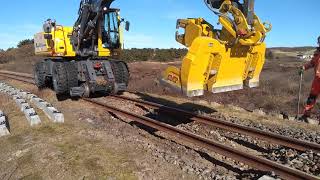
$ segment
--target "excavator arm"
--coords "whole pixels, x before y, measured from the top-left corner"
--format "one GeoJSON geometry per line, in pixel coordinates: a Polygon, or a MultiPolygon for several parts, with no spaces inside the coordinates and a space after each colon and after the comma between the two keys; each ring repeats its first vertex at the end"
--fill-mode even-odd
{"type": "Polygon", "coordinates": [[[79,9],[78,14],[79,15],[77,20],[74,25],[73,36],[72,45],[79,51],[84,42],[88,39],[96,38],[98,37],[92,37],[95,36],[94,29],[97,29],[96,28],[100,18],[101,19],[103,15],[103,11],[109,9],[111,4],[114,0],[81,0],[79,9]]]}
{"type": "Polygon", "coordinates": [[[181,91],[188,96],[200,96],[204,94],[204,91],[209,91],[217,93],[242,89],[245,85],[249,87],[257,87],[259,84],[259,77],[265,61],[265,51],[266,47],[264,41],[268,32],[272,29],[270,23],[262,23],[258,17],[254,12],[254,0],[244,0],[243,4],[236,0],[204,0],[205,3],[212,12],[219,17],[219,22],[222,26],[222,29],[216,29],[209,23],[202,18],[178,19],[177,26],[176,41],[189,48],[188,53],[183,60],[181,68],[169,67],[163,74],[162,82],[181,91]],[[180,35],[178,29],[184,29],[184,33],[180,35]]]}
{"type": "MultiPolygon", "coordinates": [[[[241,11],[247,19],[247,20],[251,25],[253,22],[254,12],[254,8],[255,0],[244,0],[244,3],[242,4],[238,1],[240,0],[231,0],[230,3],[235,7],[241,11]]],[[[226,1],[224,0],[204,0],[206,5],[207,5],[209,9],[211,9],[214,13],[216,9],[220,9],[222,6],[226,1]]],[[[218,12],[217,14],[219,14],[218,12]]]]}
{"type": "Polygon", "coordinates": [[[176,38],[178,42],[188,47],[190,46],[194,39],[200,36],[211,36],[211,38],[214,33],[216,39],[227,44],[231,45],[235,43],[234,41],[238,42],[242,45],[249,46],[255,45],[263,43],[265,38],[267,34],[271,29],[271,25],[268,23],[262,23],[258,17],[254,12],[254,0],[246,0],[244,4],[240,4],[237,0],[205,0],[206,5],[219,17],[219,23],[223,26],[223,30],[233,37],[231,38],[225,38],[221,39],[218,35],[221,31],[215,30],[211,24],[201,18],[195,19],[180,19],[177,24],[177,28],[185,28],[185,34],[181,35],[177,34],[176,38]],[[182,41],[187,40],[186,44],[182,41]],[[193,32],[198,31],[200,32],[193,32]]]}
{"type": "MultiPolygon", "coordinates": [[[[120,27],[120,23],[124,21],[123,19],[119,19],[118,12],[119,14],[119,9],[115,9],[109,8],[114,1],[115,0],[81,0],[78,14],[79,16],[73,27],[71,42],[77,54],[81,56],[103,56],[105,55],[94,54],[96,53],[105,51],[102,47],[102,37],[109,45],[108,49],[121,49],[120,34],[119,29],[110,29],[110,25],[114,28],[120,27]],[[113,37],[110,36],[116,36],[117,42],[110,42],[113,37]],[[100,44],[100,46],[95,46],[96,44],[100,44]],[[104,27],[106,25],[109,27],[104,27]]],[[[108,54],[104,56],[110,56],[108,54]]]]}

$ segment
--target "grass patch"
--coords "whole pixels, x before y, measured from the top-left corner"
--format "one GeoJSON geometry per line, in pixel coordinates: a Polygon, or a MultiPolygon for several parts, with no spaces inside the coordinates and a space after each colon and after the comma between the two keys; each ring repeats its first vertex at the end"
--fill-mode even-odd
{"type": "Polygon", "coordinates": [[[77,150],[77,145],[69,142],[64,143],[58,144],[56,146],[58,147],[60,151],[66,154],[73,152],[77,150]]]}
{"type": "Polygon", "coordinates": [[[23,142],[24,140],[22,136],[20,135],[14,135],[10,136],[6,139],[8,140],[10,144],[19,144],[23,142]]]}
{"type": "Polygon", "coordinates": [[[89,139],[85,137],[73,137],[75,136],[66,138],[63,142],[56,144],[57,149],[63,153],[60,158],[64,160],[70,171],[74,174],[83,174],[90,175],[89,178],[92,179],[107,179],[113,177],[116,179],[136,179],[133,173],[133,169],[136,165],[126,156],[125,152],[118,151],[103,144],[101,140],[93,138],[94,139],[89,139]]]}
{"type": "Polygon", "coordinates": [[[19,158],[17,162],[20,167],[22,166],[24,167],[33,166],[35,162],[34,163],[33,155],[30,153],[28,153],[19,158]]]}
{"type": "Polygon", "coordinates": [[[94,158],[88,158],[84,160],[84,165],[88,170],[93,171],[103,171],[103,168],[98,162],[100,159],[96,157],[92,157],[94,158]]]}
{"type": "Polygon", "coordinates": [[[39,173],[34,173],[30,174],[21,178],[21,180],[42,180],[43,179],[40,175],[39,173]]]}
{"type": "Polygon", "coordinates": [[[35,133],[39,133],[46,134],[48,135],[57,133],[56,129],[53,127],[51,126],[53,125],[43,125],[45,126],[41,126],[41,127],[36,129],[37,132],[35,133]]]}

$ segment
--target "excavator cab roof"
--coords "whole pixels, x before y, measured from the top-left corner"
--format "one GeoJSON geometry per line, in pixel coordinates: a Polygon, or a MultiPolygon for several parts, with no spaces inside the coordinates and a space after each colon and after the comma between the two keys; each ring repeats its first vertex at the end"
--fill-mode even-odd
{"type": "MultiPolygon", "coordinates": [[[[219,9],[225,0],[204,0],[207,2],[205,3],[211,6],[211,7],[215,9],[219,9]]],[[[233,3],[239,5],[246,4],[246,1],[242,3],[238,0],[232,0],[233,3]]]]}

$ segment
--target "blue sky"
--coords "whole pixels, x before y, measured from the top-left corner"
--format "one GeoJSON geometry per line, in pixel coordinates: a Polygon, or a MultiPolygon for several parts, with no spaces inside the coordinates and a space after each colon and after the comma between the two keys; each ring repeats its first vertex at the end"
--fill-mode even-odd
{"type": "MultiPolygon", "coordinates": [[[[139,48],[148,47],[157,47],[162,48],[181,47],[175,41],[175,31],[176,19],[180,18],[197,17],[203,17],[215,26],[217,18],[206,7],[202,0],[116,0],[112,6],[121,8],[121,15],[131,22],[131,27],[130,32],[125,34],[125,39],[126,47],[130,48],[135,47],[139,48]]],[[[304,1],[298,0],[256,0],[256,12],[263,21],[270,21],[273,25],[273,29],[266,41],[269,47],[284,46],[305,46],[316,45],[316,38],[320,33],[319,12],[320,0],[308,0],[304,1]]],[[[53,1],[33,0],[11,0],[2,2],[0,14],[1,19],[0,24],[0,48],[5,49],[9,47],[14,47],[20,40],[33,37],[33,34],[41,30],[42,22],[48,18],[55,18],[59,24],[72,26],[77,17],[77,13],[80,0],[57,0],[53,1]]]]}

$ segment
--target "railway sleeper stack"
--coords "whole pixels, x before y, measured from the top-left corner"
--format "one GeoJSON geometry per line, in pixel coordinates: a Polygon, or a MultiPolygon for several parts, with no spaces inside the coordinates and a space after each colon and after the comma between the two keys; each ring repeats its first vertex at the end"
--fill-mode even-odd
{"type": "Polygon", "coordinates": [[[2,111],[0,109],[0,137],[8,135],[10,135],[10,132],[8,126],[8,122],[6,117],[2,111]]]}
{"type": "Polygon", "coordinates": [[[41,122],[40,118],[36,112],[29,104],[25,99],[20,96],[19,95],[20,90],[17,89],[4,83],[0,83],[0,91],[5,93],[11,96],[19,108],[21,112],[23,112],[30,125],[33,126],[40,124],[41,122]]]}
{"type": "MultiPolygon", "coordinates": [[[[32,93],[21,90],[18,90],[14,88],[3,83],[10,91],[12,95],[13,94],[17,96],[15,97],[20,97],[20,99],[26,99],[28,100],[38,108],[42,110],[50,120],[51,120],[55,123],[64,123],[64,115],[49,103],[40,98],[33,94],[32,93]]],[[[22,104],[22,108],[26,104],[22,104]]],[[[1,84],[0,82],[0,86],[1,88],[1,84]]]]}
{"type": "Polygon", "coordinates": [[[47,116],[47,117],[55,123],[64,123],[64,115],[55,108],[49,103],[38,97],[32,97],[30,100],[32,103],[36,105],[39,109],[43,110],[43,111],[47,116]]]}
{"type": "Polygon", "coordinates": [[[26,100],[17,95],[14,95],[13,98],[15,101],[17,105],[20,109],[25,115],[31,126],[33,126],[37,125],[41,123],[41,121],[38,115],[32,107],[28,104],[26,100]]]}

